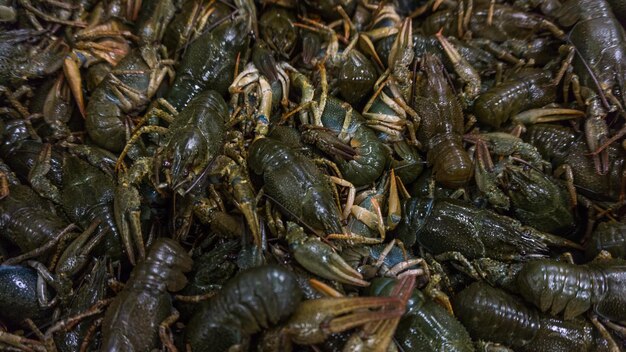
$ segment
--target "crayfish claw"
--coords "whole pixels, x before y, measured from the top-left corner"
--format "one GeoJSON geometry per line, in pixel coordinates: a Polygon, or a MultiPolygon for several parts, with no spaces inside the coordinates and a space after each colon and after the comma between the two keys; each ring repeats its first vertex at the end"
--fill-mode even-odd
{"type": "Polygon", "coordinates": [[[295,343],[304,345],[322,343],[331,334],[342,332],[367,323],[401,316],[404,312],[404,306],[401,300],[395,297],[343,297],[339,298],[324,298],[302,302],[287,324],[286,331],[295,343]]]}
{"type": "Polygon", "coordinates": [[[294,223],[288,221],[287,226],[287,239],[297,262],[309,271],[324,278],[347,284],[364,287],[369,285],[368,281],[363,280],[363,276],[357,271],[345,262],[343,258],[333,251],[332,247],[315,237],[308,237],[302,228],[294,223]]]}
{"type": "Polygon", "coordinates": [[[406,66],[410,64],[413,59],[414,54],[413,49],[412,26],[412,22],[410,18],[406,18],[403,22],[396,39],[393,44],[388,60],[388,67],[393,70],[401,66],[406,66]]]}
{"type": "Polygon", "coordinates": [[[141,199],[138,191],[131,183],[126,173],[122,173],[115,189],[115,195],[113,207],[114,209],[114,216],[116,224],[120,230],[123,244],[130,262],[135,265],[135,253],[132,243],[133,240],[138,250],[140,259],[145,258],[145,247],[142,235],[140,215],[141,199]]]}
{"type": "Polygon", "coordinates": [[[462,95],[466,103],[468,104],[476,98],[480,94],[481,84],[480,74],[463,58],[453,44],[444,37],[440,30],[436,35],[436,37],[440,43],[449,59],[452,63],[455,71],[459,77],[465,84],[464,92],[462,95]]]}
{"type": "Polygon", "coordinates": [[[306,143],[313,144],[320,149],[328,154],[337,156],[347,161],[353,160],[357,154],[356,150],[351,146],[345,143],[338,137],[329,130],[315,126],[306,125],[302,134],[302,140],[306,143]]]}
{"type": "Polygon", "coordinates": [[[84,99],[82,91],[82,81],[81,76],[78,65],[75,60],[69,55],[64,59],[63,66],[64,73],[71,91],[81,115],[83,118],[86,116],[84,99]]]}
{"type": "MultiPolygon", "coordinates": [[[[351,336],[343,350],[358,351],[387,351],[390,345],[400,319],[401,315],[377,321],[372,321],[365,324],[361,330],[351,336]]],[[[416,279],[416,275],[409,275],[402,278],[390,293],[390,297],[396,297],[400,299],[403,305],[402,310],[404,311],[407,302],[411,296],[415,287],[416,279]]]]}

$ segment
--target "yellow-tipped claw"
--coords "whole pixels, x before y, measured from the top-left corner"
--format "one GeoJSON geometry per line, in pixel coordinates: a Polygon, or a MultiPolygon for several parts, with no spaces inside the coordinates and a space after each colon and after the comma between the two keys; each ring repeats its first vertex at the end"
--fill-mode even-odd
{"type": "Polygon", "coordinates": [[[82,83],[80,71],[77,62],[78,59],[76,58],[74,53],[70,53],[64,60],[63,67],[64,73],[73,96],[75,100],[82,117],[84,118],[86,116],[85,111],[85,105],[84,98],[82,92],[82,83]]]}
{"type": "Polygon", "coordinates": [[[340,292],[336,290],[328,285],[316,279],[312,278],[313,279],[309,279],[309,282],[310,286],[321,294],[328,297],[332,297],[336,298],[343,297],[345,296],[340,292]]]}
{"type": "Polygon", "coordinates": [[[524,111],[512,117],[511,120],[518,123],[525,124],[543,123],[567,120],[585,116],[585,112],[576,109],[556,108],[540,108],[538,109],[532,109],[524,111]]]}
{"type": "Polygon", "coordinates": [[[387,228],[392,231],[399,223],[401,219],[401,207],[398,189],[397,182],[401,180],[396,180],[394,169],[391,169],[390,183],[389,188],[388,199],[387,228]]]}

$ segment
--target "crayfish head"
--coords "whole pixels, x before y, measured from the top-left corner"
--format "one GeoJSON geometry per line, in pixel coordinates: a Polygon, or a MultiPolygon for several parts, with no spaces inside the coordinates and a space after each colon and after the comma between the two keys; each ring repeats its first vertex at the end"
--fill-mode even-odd
{"type": "Polygon", "coordinates": [[[424,76],[427,89],[422,93],[426,96],[436,101],[443,100],[447,100],[449,105],[455,98],[448,84],[447,79],[444,73],[445,69],[443,64],[439,58],[432,54],[425,54],[422,59],[421,67],[421,71],[424,76]]]}
{"type": "Polygon", "coordinates": [[[209,160],[208,152],[209,148],[206,138],[196,129],[190,128],[181,130],[177,135],[173,136],[163,152],[163,165],[168,168],[171,179],[171,185],[172,189],[177,190],[184,185],[190,186],[197,181],[197,179],[204,169],[208,166],[209,160]]]}
{"type": "Polygon", "coordinates": [[[329,234],[338,233],[342,233],[341,216],[337,208],[332,206],[327,206],[334,203],[328,201],[332,196],[328,194],[311,192],[305,199],[311,201],[315,209],[315,213],[311,225],[315,228],[324,230],[325,233],[329,234]]]}

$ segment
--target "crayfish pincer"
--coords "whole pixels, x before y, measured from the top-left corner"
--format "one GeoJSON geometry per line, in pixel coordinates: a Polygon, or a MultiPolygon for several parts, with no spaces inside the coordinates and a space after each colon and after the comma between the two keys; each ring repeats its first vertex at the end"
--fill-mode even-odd
{"type": "Polygon", "coordinates": [[[215,351],[227,351],[231,346],[242,344],[248,336],[267,328],[290,316],[299,304],[302,296],[296,277],[289,271],[279,266],[269,265],[247,270],[229,281],[220,292],[220,294],[204,304],[191,319],[188,325],[185,339],[194,352],[215,351]]]}
{"type": "Polygon", "coordinates": [[[520,294],[544,312],[549,311],[553,315],[563,312],[565,320],[578,316],[592,308],[595,313],[610,320],[621,321],[626,320],[626,264],[622,261],[595,262],[585,265],[577,265],[568,263],[544,260],[527,262],[520,272],[517,278],[520,294]]]}
{"type": "Polygon", "coordinates": [[[107,310],[102,325],[102,351],[151,351],[157,344],[159,325],[172,314],[172,299],[168,291],[180,291],[188,281],[183,273],[191,270],[193,262],[191,258],[183,248],[174,240],[166,238],[160,238],[154,242],[145,260],[135,267],[123,290],[119,293],[107,310]]]}
{"type": "Polygon", "coordinates": [[[403,203],[403,219],[398,228],[398,236],[405,244],[410,245],[416,242],[427,251],[437,254],[449,252],[459,252],[468,259],[473,259],[486,257],[498,260],[522,260],[535,257],[542,257],[547,254],[549,245],[570,247],[580,249],[580,246],[572,242],[550,234],[541,232],[531,227],[522,226],[520,222],[514,219],[452,199],[411,198],[403,203]]]}

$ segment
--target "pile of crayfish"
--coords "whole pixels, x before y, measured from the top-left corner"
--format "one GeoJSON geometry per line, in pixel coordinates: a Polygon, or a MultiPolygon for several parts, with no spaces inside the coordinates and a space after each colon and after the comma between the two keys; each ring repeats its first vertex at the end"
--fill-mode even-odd
{"type": "Polygon", "coordinates": [[[626,33],[626,1],[615,0],[0,0],[0,351],[382,351],[530,351],[535,352],[626,351],[626,33]]]}

